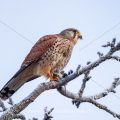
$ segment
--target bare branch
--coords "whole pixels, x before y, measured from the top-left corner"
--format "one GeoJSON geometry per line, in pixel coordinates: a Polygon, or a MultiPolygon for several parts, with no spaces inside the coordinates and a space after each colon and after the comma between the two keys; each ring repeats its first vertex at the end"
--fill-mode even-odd
{"type": "MultiPolygon", "coordinates": [[[[25,120],[26,120],[25,116],[21,114],[15,114],[10,118],[6,118],[6,120],[18,119],[25,120]]],[[[1,101],[3,100],[0,100],[1,106],[3,110],[4,111],[0,111],[2,112],[7,110],[9,108],[6,108],[3,102],[1,101]]],[[[9,98],[8,104],[12,105],[13,107],[14,103],[13,101],[12,98],[9,98]]]]}
{"type": "Polygon", "coordinates": [[[95,100],[100,99],[108,95],[108,93],[113,92],[111,93],[116,93],[114,89],[119,85],[120,85],[120,78],[115,78],[115,79],[111,86],[102,92],[101,93],[88,97],[95,100]]]}
{"type": "Polygon", "coordinates": [[[116,38],[113,38],[112,42],[107,42],[107,44],[106,45],[102,45],[102,47],[111,47],[111,49],[115,47],[116,42],[116,38]]]}
{"type": "Polygon", "coordinates": [[[84,90],[86,86],[86,82],[92,77],[88,75],[90,74],[89,73],[91,72],[87,71],[84,76],[84,78],[80,89],[78,93],[80,98],[81,97],[82,97],[84,90]]]}
{"type": "Polygon", "coordinates": [[[119,62],[120,62],[120,57],[116,56],[111,56],[111,58],[119,62]]]}
{"type": "Polygon", "coordinates": [[[117,114],[105,106],[95,101],[95,100],[99,99],[108,95],[108,93],[113,92],[114,92],[114,90],[119,84],[120,86],[120,79],[118,78],[117,77],[110,87],[103,92],[93,96],[87,97],[83,96],[85,97],[79,97],[79,94],[76,94],[71,92],[67,90],[62,87],[59,89],[58,90],[60,93],[66,97],[73,99],[72,103],[76,105],[77,107],[78,108],[80,104],[80,103],[87,102],[91,103],[97,107],[104,110],[109,113],[115,117],[119,118],[120,120],[120,114],[117,114]]]}
{"type": "MultiPolygon", "coordinates": [[[[77,95],[65,90],[64,94],[63,91],[63,87],[60,86],[62,86],[76,78],[81,75],[88,71],[90,71],[94,69],[95,67],[99,66],[99,65],[107,60],[112,59],[112,57],[111,57],[115,52],[120,50],[120,41],[117,45],[113,44],[115,43],[113,40],[113,43],[110,43],[110,46],[112,46],[109,52],[105,55],[104,55],[94,62],[87,65],[87,66],[80,69],[80,68],[73,73],[69,75],[64,78],[60,79],[58,82],[54,81],[50,82],[52,81],[46,83],[42,83],[28,96],[17,104],[14,105],[8,110],[4,113],[3,114],[0,118],[0,120],[8,120],[9,117],[9,120],[11,120],[14,116],[14,115],[18,114],[23,110],[31,103],[42,93],[47,90],[59,88],[59,92],[61,92],[64,96],[81,101],[85,101],[85,103],[87,98],[83,97],[80,98],[78,94],[77,95]]],[[[84,88],[83,86],[83,90],[84,92],[84,88]]]]}
{"type": "Polygon", "coordinates": [[[120,114],[117,114],[104,105],[103,105],[92,99],[85,99],[87,100],[83,100],[82,102],[86,102],[91,103],[97,107],[103,110],[104,110],[112,115],[114,116],[112,117],[115,117],[119,119],[120,119],[120,114]]]}

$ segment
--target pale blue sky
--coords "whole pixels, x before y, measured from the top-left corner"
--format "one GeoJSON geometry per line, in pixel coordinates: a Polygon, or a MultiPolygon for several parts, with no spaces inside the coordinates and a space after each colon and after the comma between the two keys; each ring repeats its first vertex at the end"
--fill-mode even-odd
{"type": "MultiPolygon", "coordinates": [[[[62,30],[70,27],[74,27],[80,30],[83,36],[84,41],[79,41],[74,50],[71,60],[65,70],[67,71],[71,69],[75,70],[78,64],[82,64],[84,66],[88,60],[93,61],[97,59],[98,57],[96,53],[99,51],[108,52],[99,46],[103,44],[115,37],[117,38],[117,41],[120,41],[120,25],[110,31],[98,39],[97,38],[102,34],[113,27],[115,25],[120,22],[120,0],[46,0],[42,1],[38,0],[4,0],[0,0],[0,20],[7,24],[13,28],[22,35],[29,39],[34,43],[42,36],[47,34],[51,34],[58,33],[62,30]],[[96,40],[94,43],[87,46],[90,42],[96,40]]],[[[45,106],[51,107],[55,107],[55,110],[53,112],[54,120],[67,120],[65,119],[74,120],[102,120],[116,120],[112,116],[102,110],[99,109],[90,104],[86,103],[82,104],[79,109],[72,105],[71,100],[62,96],[55,90],[51,90],[42,94],[41,96],[37,98],[35,102],[30,105],[22,113],[26,115],[28,119],[32,117],[37,117],[41,119],[41,115],[43,118],[43,110],[45,106]]],[[[1,42],[0,47],[0,51],[1,59],[0,64],[1,68],[0,73],[0,88],[6,83],[19,68],[22,62],[29,51],[33,45],[33,44],[26,40],[21,37],[7,27],[0,23],[0,40],[1,42]]],[[[115,77],[120,77],[120,63],[110,61],[105,63],[101,65],[93,71],[91,73],[93,76],[92,80],[88,83],[86,88],[85,95],[92,95],[101,91],[105,88],[109,86],[115,77]]],[[[44,81],[43,77],[36,80],[26,84],[16,93],[14,94],[13,98],[16,104],[17,103],[26,96],[40,83],[44,81]]],[[[115,111],[119,113],[120,109],[120,92],[119,94],[120,87],[117,87],[117,95],[111,94],[105,98],[98,101],[108,106],[115,111]]],[[[67,88],[75,92],[79,89],[81,82],[82,77],[75,80],[68,84],[67,88]]]]}

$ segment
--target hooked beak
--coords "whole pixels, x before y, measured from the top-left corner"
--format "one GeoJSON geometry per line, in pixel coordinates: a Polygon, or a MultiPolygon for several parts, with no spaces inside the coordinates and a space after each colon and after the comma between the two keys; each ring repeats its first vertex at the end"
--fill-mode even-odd
{"type": "Polygon", "coordinates": [[[81,34],[79,37],[79,39],[83,39],[81,34]]]}

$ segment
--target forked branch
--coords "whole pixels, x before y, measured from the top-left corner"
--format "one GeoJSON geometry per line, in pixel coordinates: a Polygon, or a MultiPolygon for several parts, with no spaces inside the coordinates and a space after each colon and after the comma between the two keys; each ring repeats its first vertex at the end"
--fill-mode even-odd
{"type": "MultiPolygon", "coordinates": [[[[79,102],[87,102],[91,103],[100,108],[103,109],[108,112],[114,116],[118,118],[120,118],[118,114],[116,114],[106,107],[96,102],[95,100],[102,98],[102,97],[107,95],[109,92],[113,92],[115,87],[119,85],[120,82],[114,82],[115,84],[113,85],[112,83],[112,87],[111,87],[104,92],[97,94],[99,95],[94,95],[89,97],[85,97],[83,96],[83,92],[84,92],[87,80],[83,80],[83,83],[79,92],[76,94],[68,91],[62,87],[60,86],[62,86],[78,77],[81,75],[89,72],[98,66],[102,63],[106,61],[111,59],[115,60],[120,61],[119,57],[117,56],[113,56],[114,53],[120,50],[120,42],[116,44],[116,40],[114,38],[113,41],[111,43],[109,42],[105,45],[102,47],[110,47],[110,48],[109,52],[105,55],[98,53],[99,57],[99,59],[94,62],[88,64],[84,67],[82,68],[79,66],[76,71],[69,75],[59,80],[58,82],[54,81],[45,83],[41,83],[34,91],[29,94],[29,96],[28,96],[18,103],[12,106],[10,109],[6,110],[6,112],[1,115],[0,120],[8,120],[9,117],[9,120],[13,119],[15,115],[19,114],[22,110],[23,110],[36,99],[39,95],[47,90],[54,89],[58,89],[59,92],[66,97],[76,100],[79,102]],[[107,94],[106,92],[107,90],[107,94]]],[[[6,109],[3,105],[3,110],[5,110],[6,109]]],[[[87,75],[86,77],[88,77],[87,75]]]]}

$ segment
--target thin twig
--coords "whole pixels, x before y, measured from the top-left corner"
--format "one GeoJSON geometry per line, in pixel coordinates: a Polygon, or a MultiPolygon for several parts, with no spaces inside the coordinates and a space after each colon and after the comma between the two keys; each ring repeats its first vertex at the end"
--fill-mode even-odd
{"type": "Polygon", "coordinates": [[[0,106],[2,109],[1,113],[2,112],[7,110],[7,109],[2,100],[0,98],[0,106]]]}
{"type": "MultiPolygon", "coordinates": [[[[80,68],[77,72],[75,72],[72,74],[64,78],[57,82],[55,81],[45,83],[41,83],[31,94],[24,99],[18,103],[14,105],[8,110],[4,113],[3,114],[0,118],[0,120],[9,120],[7,119],[9,118],[13,118],[14,115],[18,114],[23,110],[31,103],[42,93],[47,90],[59,88],[69,82],[81,75],[88,71],[90,71],[94,69],[95,67],[99,66],[99,65],[107,60],[111,59],[113,57],[111,57],[115,52],[120,50],[120,41],[118,44],[110,45],[112,46],[110,50],[107,54],[102,57],[101,57],[97,60],[95,62],[91,63],[85,67],[84,66],[81,70],[80,68]]],[[[65,95],[66,97],[68,96],[69,98],[76,99],[76,94],[71,93],[71,94],[68,95],[68,91],[65,91],[65,95]]],[[[78,94],[77,99],[79,99],[80,98],[78,94]]],[[[82,98],[83,100],[83,97],[82,98]]],[[[12,119],[9,119],[10,120],[12,119]]]]}
{"type": "Polygon", "coordinates": [[[95,100],[99,99],[108,95],[108,93],[113,92],[115,88],[119,85],[120,85],[120,79],[118,78],[117,77],[109,88],[105,90],[105,92],[100,93],[96,95],[88,97],[84,97],[86,96],[79,97],[79,94],[76,94],[64,89],[62,86],[59,90],[58,88],[58,90],[60,93],[66,97],[70,98],[74,100],[73,103],[74,104],[78,107],[79,107],[79,104],[84,102],[88,102],[94,105],[99,108],[104,110],[109,113],[115,117],[118,117],[116,118],[120,119],[120,114],[118,114],[114,112],[108,108],[106,106],[99,103],[95,101],[95,100]]]}
{"type": "Polygon", "coordinates": [[[117,118],[120,119],[120,114],[118,114],[114,112],[106,106],[101,104],[96,101],[92,99],[85,99],[87,100],[83,100],[82,102],[86,102],[90,103],[94,105],[100,109],[101,109],[111,114],[112,115],[114,115],[112,116],[117,118]]]}
{"type": "Polygon", "coordinates": [[[110,87],[105,90],[102,92],[98,94],[91,96],[88,97],[95,100],[96,100],[100,99],[108,95],[110,92],[115,93],[116,93],[115,90],[115,89],[119,84],[120,86],[120,78],[115,78],[115,79],[110,87]]]}
{"type": "Polygon", "coordinates": [[[14,103],[11,97],[10,96],[8,103],[8,104],[13,105],[14,105],[14,103]]]}
{"type": "Polygon", "coordinates": [[[51,110],[46,109],[48,108],[46,107],[45,106],[44,113],[45,111],[43,120],[51,120],[53,117],[51,114],[54,109],[54,108],[49,109],[51,110]]]}
{"type": "Polygon", "coordinates": [[[91,72],[87,71],[84,76],[84,79],[83,79],[81,87],[78,93],[80,98],[81,97],[82,97],[84,90],[86,86],[87,81],[91,78],[89,75],[89,73],[91,72]]]}

